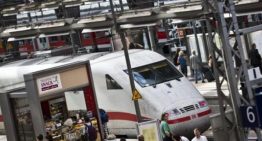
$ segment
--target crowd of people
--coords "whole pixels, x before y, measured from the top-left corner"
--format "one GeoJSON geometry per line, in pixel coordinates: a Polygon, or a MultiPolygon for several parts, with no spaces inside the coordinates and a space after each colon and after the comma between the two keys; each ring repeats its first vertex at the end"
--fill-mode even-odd
{"type": "Polygon", "coordinates": [[[192,56],[188,57],[183,50],[177,49],[174,59],[174,64],[175,66],[179,66],[180,71],[184,74],[184,76],[188,77],[188,66],[190,66],[191,73],[191,77],[193,77],[195,81],[195,83],[198,83],[198,80],[201,79],[203,84],[206,81],[203,79],[207,79],[209,81],[213,81],[214,79],[213,74],[212,76],[213,68],[212,58],[213,57],[209,56],[208,63],[208,68],[204,67],[202,64],[201,59],[197,56],[195,51],[193,50],[191,55],[192,56]]]}
{"type": "MultiPolygon", "coordinates": [[[[191,77],[193,77],[195,81],[195,83],[198,83],[198,80],[202,80],[202,83],[206,83],[205,79],[209,82],[215,80],[214,77],[213,73],[214,73],[213,63],[213,59],[211,55],[208,56],[207,65],[203,65],[203,64],[200,57],[197,55],[195,50],[193,50],[190,56],[190,57],[182,50],[181,50],[178,48],[175,54],[173,61],[174,65],[177,66],[184,75],[184,76],[188,77],[188,66],[190,67],[191,77]]],[[[256,44],[253,43],[248,54],[249,58],[248,62],[250,66],[254,68],[259,67],[259,68],[262,73],[262,59],[257,48],[256,49],[256,44]]],[[[241,65],[241,60],[238,55],[234,55],[234,60],[236,68],[239,68],[241,65]]],[[[239,50],[235,47],[234,50],[237,51],[239,50]]]]}

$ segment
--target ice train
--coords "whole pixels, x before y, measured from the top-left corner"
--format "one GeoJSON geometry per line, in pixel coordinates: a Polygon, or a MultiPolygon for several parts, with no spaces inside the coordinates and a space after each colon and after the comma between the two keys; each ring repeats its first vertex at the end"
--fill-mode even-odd
{"type": "MultiPolygon", "coordinates": [[[[168,121],[173,132],[185,135],[192,135],[192,130],[197,127],[203,131],[209,128],[210,124],[209,117],[211,110],[206,101],[193,84],[176,69],[173,64],[164,57],[159,54],[152,51],[135,49],[133,50],[129,50],[129,54],[136,88],[143,97],[139,100],[139,104],[142,116],[143,117],[148,120],[153,119],[160,119],[161,114],[165,112],[169,114],[168,121]]],[[[133,101],[132,100],[132,94],[128,77],[127,68],[123,51],[120,51],[112,53],[104,53],[86,54],[78,56],[62,56],[39,59],[39,58],[14,62],[1,67],[0,68],[0,74],[4,68],[18,66],[28,66],[45,64],[56,65],[67,63],[90,60],[93,82],[94,80],[94,90],[97,97],[99,108],[105,109],[109,115],[109,121],[108,126],[111,133],[118,135],[122,135],[133,136],[137,134],[136,129],[136,114],[133,101]]],[[[0,85],[12,80],[9,80],[0,79],[0,85]]],[[[24,70],[28,72],[35,71],[32,66],[32,69],[24,70]]],[[[39,68],[41,67],[34,67],[34,69],[39,68]]],[[[18,81],[14,79],[13,81],[18,81]]]]}

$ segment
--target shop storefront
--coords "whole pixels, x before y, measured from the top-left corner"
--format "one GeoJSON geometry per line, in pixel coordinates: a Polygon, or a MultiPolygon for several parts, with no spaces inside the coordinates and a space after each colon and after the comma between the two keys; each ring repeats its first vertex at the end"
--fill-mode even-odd
{"type": "Polygon", "coordinates": [[[58,64],[56,67],[42,70],[24,75],[25,87],[18,90],[16,89],[10,90],[5,92],[1,92],[0,97],[1,107],[8,140],[17,141],[35,141],[37,136],[41,134],[45,135],[50,134],[54,140],[80,139],[84,132],[85,127],[84,123],[85,123],[84,117],[88,117],[96,128],[98,132],[98,138],[101,138],[103,133],[100,122],[96,97],[93,88],[89,62],[82,62],[80,63],[68,64],[60,66],[58,64]]]}

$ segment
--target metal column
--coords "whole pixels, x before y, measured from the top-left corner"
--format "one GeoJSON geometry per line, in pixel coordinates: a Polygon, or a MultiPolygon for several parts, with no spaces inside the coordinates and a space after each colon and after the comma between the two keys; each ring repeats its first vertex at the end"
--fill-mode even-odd
{"type": "Polygon", "coordinates": [[[28,75],[24,75],[25,84],[26,88],[26,90],[28,93],[28,100],[31,113],[32,121],[35,134],[37,137],[40,134],[44,135],[45,137],[46,133],[45,128],[45,124],[43,116],[42,109],[40,103],[39,97],[37,89],[37,86],[35,82],[34,78],[32,74],[26,74],[28,75]]]}
{"type": "MultiPolygon", "coordinates": [[[[205,14],[207,21],[207,25],[209,34],[210,46],[209,50],[212,54],[216,79],[217,84],[220,109],[222,121],[228,121],[225,115],[225,111],[228,105],[233,109],[234,117],[234,121],[230,121],[232,126],[228,129],[224,124],[223,129],[224,135],[227,135],[228,130],[234,130],[236,134],[234,138],[238,141],[247,141],[247,130],[242,125],[242,121],[240,111],[240,105],[255,105],[254,101],[251,86],[248,75],[247,66],[244,55],[243,47],[241,41],[239,28],[235,11],[235,6],[233,0],[217,0],[215,1],[207,0],[204,1],[205,14]],[[240,82],[240,78],[246,84],[247,92],[249,98],[245,99],[240,93],[238,86],[240,82]],[[213,40],[214,37],[213,32],[219,34],[221,39],[222,45],[221,49],[217,48],[213,40]],[[229,98],[221,91],[221,87],[224,80],[226,80],[228,85],[229,91],[229,98]],[[218,60],[215,55],[217,54],[223,58],[224,69],[219,68],[218,64],[218,60]],[[236,61],[240,61],[240,67],[235,69],[233,57],[236,61]],[[216,25],[212,31],[210,23],[212,20],[216,25]],[[224,13],[230,14],[230,17],[225,20],[224,13]],[[223,77],[221,81],[218,76],[218,73],[223,77]],[[234,40],[234,45],[230,44],[230,37],[232,42],[234,40]],[[231,34],[229,33],[233,32],[233,39],[231,34]]],[[[260,132],[257,132],[258,140],[261,141],[260,132]]],[[[227,138],[222,140],[228,141],[231,139],[227,138]]]]}
{"type": "Polygon", "coordinates": [[[202,62],[201,52],[200,49],[199,42],[196,29],[196,24],[195,26],[196,22],[194,21],[192,22],[191,23],[192,27],[193,25],[193,30],[195,38],[197,50],[197,54],[199,55],[197,55],[200,61],[202,62]]]}
{"type": "Polygon", "coordinates": [[[10,102],[9,93],[0,93],[0,105],[2,110],[4,121],[5,128],[6,132],[7,138],[8,141],[18,141],[18,137],[16,136],[18,136],[16,128],[16,125],[13,113],[12,112],[12,107],[10,102]]]}
{"type": "MultiPolygon", "coordinates": [[[[129,56],[127,45],[125,37],[123,30],[120,29],[118,24],[117,23],[116,16],[114,10],[113,2],[114,1],[110,0],[110,4],[113,17],[115,27],[117,32],[120,36],[123,46],[125,57],[126,60],[128,73],[130,81],[131,89],[133,93],[135,89],[134,79],[132,74],[131,65],[130,61],[129,56]]],[[[134,100],[135,109],[136,113],[137,119],[138,122],[142,121],[142,117],[141,114],[138,100],[134,100]]]]}
{"type": "Polygon", "coordinates": [[[152,49],[153,51],[156,50],[156,46],[154,32],[154,27],[148,27],[148,30],[150,42],[151,51],[152,49]]]}

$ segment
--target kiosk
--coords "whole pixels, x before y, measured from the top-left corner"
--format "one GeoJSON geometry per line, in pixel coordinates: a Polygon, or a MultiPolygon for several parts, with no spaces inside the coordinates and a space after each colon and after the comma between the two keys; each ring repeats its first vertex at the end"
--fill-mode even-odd
{"type": "MultiPolygon", "coordinates": [[[[0,94],[0,101],[8,140],[13,141],[35,141],[37,136],[40,134],[46,135],[47,133],[51,135],[54,140],[66,140],[66,138],[80,138],[84,131],[84,116],[88,116],[91,120],[94,126],[96,127],[101,139],[103,139],[103,128],[101,128],[98,105],[92,81],[90,66],[89,61],[86,62],[68,63],[46,67],[29,73],[23,74],[24,82],[21,86],[8,89],[5,91],[2,90],[0,94]],[[68,122],[68,119],[73,119],[72,122],[68,122]]],[[[21,67],[21,71],[26,68],[21,67]]],[[[29,65],[27,69],[31,69],[29,65]]]]}

